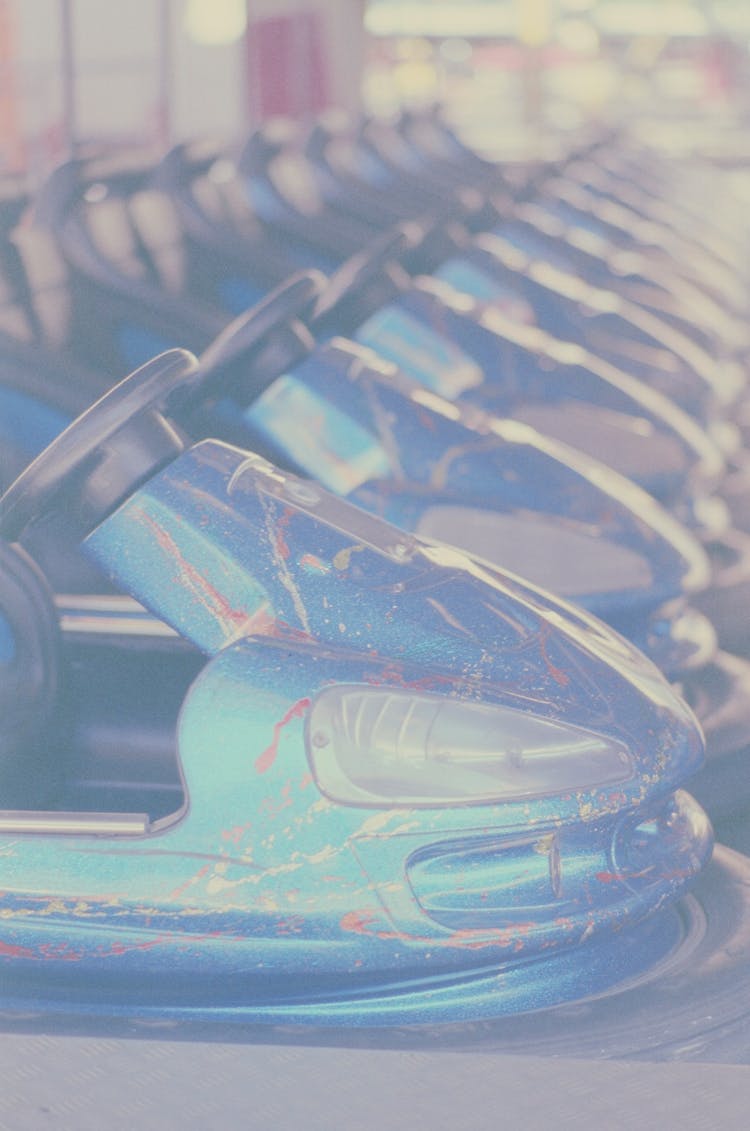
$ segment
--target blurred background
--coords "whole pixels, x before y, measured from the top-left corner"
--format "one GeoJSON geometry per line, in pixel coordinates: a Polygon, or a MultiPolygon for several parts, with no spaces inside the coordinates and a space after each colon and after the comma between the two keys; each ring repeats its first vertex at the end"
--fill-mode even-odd
{"type": "Polygon", "coordinates": [[[649,131],[662,146],[711,148],[719,120],[725,142],[727,125],[741,127],[749,96],[750,2],[744,0],[261,0],[0,0],[0,161],[6,171],[28,172],[35,180],[76,149],[97,142],[167,144],[200,133],[239,138],[267,117],[286,113],[300,118],[330,106],[390,115],[401,106],[443,101],[474,144],[496,157],[534,156],[564,142],[568,132],[588,123],[624,119],[649,131]]]}

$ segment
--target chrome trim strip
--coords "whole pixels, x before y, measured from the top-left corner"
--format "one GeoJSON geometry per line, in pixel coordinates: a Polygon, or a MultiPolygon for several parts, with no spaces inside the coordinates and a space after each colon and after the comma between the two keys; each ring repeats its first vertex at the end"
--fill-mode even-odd
{"type": "Polygon", "coordinates": [[[145,638],[178,636],[174,629],[154,616],[134,599],[114,594],[61,594],[56,596],[55,602],[60,618],[61,629],[64,633],[74,635],[107,635],[140,636],[145,638]]]}
{"type": "Polygon", "coordinates": [[[146,834],[150,828],[149,816],[141,813],[65,812],[0,810],[0,833],[33,833],[39,835],[104,835],[111,836],[126,835],[133,836],[146,834]]]}

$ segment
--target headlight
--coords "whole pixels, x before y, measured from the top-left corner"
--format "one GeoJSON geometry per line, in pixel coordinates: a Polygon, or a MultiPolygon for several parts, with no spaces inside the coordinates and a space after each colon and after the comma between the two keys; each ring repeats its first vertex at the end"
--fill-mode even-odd
{"type": "Polygon", "coordinates": [[[311,707],[307,735],[307,751],[319,788],[330,797],[344,804],[371,806],[439,806],[460,803],[490,803],[539,797],[566,791],[589,790],[631,779],[634,770],[625,745],[612,738],[570,724],[553,721],[516,708],[459,701],[432,695],[339,684],[322,691],[311,707]]]}

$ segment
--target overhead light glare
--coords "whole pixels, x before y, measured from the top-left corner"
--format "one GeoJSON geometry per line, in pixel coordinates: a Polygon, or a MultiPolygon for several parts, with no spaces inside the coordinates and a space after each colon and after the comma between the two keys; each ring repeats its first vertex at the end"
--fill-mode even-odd
{"type": "Polygon", "coordinates": [[[245,0],[188,0],[185,15],[185,29],[188,36],[197,44],[204,46],[221,46],[233,44],[244,34],[247,26],[247,13],[245,0]]]}

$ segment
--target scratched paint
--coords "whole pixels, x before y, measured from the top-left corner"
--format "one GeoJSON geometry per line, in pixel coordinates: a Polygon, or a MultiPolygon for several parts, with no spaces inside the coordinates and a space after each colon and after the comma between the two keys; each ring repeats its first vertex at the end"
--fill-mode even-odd
{"type": "Polygon", "coordinates": [[[361,552],[365,549],[363,545],[351,545],[337,552],[333,558],[333,564],[335,568],[342,571],[349,568],[352,554],[361,552]]]}
{"type": "Polygon", "coordinates": [[[233,608],[223,594],[216,589],[182,553],[176,540],[165,530],[159,527],[152,517],[146,511],[141,511],[138,518],[151,529],[157,543],[178,570],[175,578],[179,583],[183,583],[200,602],[206,604],[212,615],[231,628],[233,632],[241,632],[245,634],[273,632],[274,618],[269,614],[267,606],[253,611],[233,608]]]}
{"type": "Polygon", "coordinates": [[[310,627],[307,611],[302,596],[287,562],[289,555],[289,549],[284,537],[284,533],[288,526],[293,512],[287,507],[278,518],[270,502],[261,499],[265,518],[266,526],[274,557],[278,565],[278,580],[291,596],[295,612],[303,630],[310,635],[310,627]]]}
{"type": "MultiPolygon", "coordinates": [[[[348,1024],[376,1019],[381,987],[397,987],[402,1019],[449,1018],[462,1000],[470,1016],[487,1016],[586,993],[595,967],[602,981],[638,972],[637,925],[684,891],[710,851],[710,832],[680,784],[701,757],[696,724],[651,666],[610,639],[605,628],[570,620],[564,606],[494,569],[469,562],[460,553],[418,543],[402,558],[391,551],[404,535],[356,511],[347,524],[347,503],[318,491],[311,503],[294,477],[248,464],[244,453],[209,441],[180,457],[98,527],[92,538],[98,561],[128,580],[128,593],[146,599],[158,588],[188,639],[201,617],[209,660],[185,697],[179,721],[179,754],[189,804],[145,837],[20,837],[0,902],[5,945],[24,949],[0,960],[17,968],[43,961],[52,978],[79,967],[101,1009],[128,982],[136,1003],[118,1000],[118,1008],[135,1010],[158,986],[166,1015],[207,985],[246,1020],[267,1016],[269,985],[295,1020],[336,1014],[322,987],[336,985],[348,1024]],[[633,775],[621,783],[464,805],[448,797],[438,805],[340,804],[323,794],[305,723],[313,703],[330,686],[353,683],[458,700],[465,706],[508,707],[590,730],[627,747],[633,775]],[[444,873],[445,888],[463,899],[460,927],[447,927],[423,907],[413,861],[444,846],[470,853],[490,837],[525,867],[535,866],[553,834],[559,846],[561,882],[544,909],[516,908],[517,883],[480,883],[473,902],[464,872],[444,873]],[[264,595],[261,608],[273,611],[273,627],[243,638],[240,618],[256,611],[235,598],[243,592],[264,595]],[[469,977],[480,968],[514,975],[514,993],[469,977]],[[621,861],[638,858],[638,883],[599,880],[597,873],[628,874],[621,861]],[[581,947],[565,980],[546,962],[581,947]],[[369,979],[371,1010],[347,978],[354,969],[369,979]],[[643,850],[636,833],[641,807],[656,831],[643,850]],[[333,566],[328,573],[305,568],[305,554],[333,566]],[[509,892],[488,917],[488,892],[509,892]],[[436,984],[413,984],[414,971],[428,969],[436,984]],[[524,977],[528,958],[534,958],[534,978],[524,977]]],[[[672,948],[673,933],[655,928],[651,958],[672,948]]]]}
{"type": "Polygon", "coordinates": [[[302,568],[318,573],[323,574],[330,572],[330,566],[314,554],[305,553],[299,558],[299,563],[302,568]]]}
{"type": "Polygon", "coordinates": [[[274,725],[273,737],[271,742],[255,760],[255,768],[258,773],[266,773],[275,762],[278,752],[278,746],[282,731],[293,719],[303,718],[311,703],[310,698],[303,698],[294,703],[285,713],[283,717],[274,725]]]}

